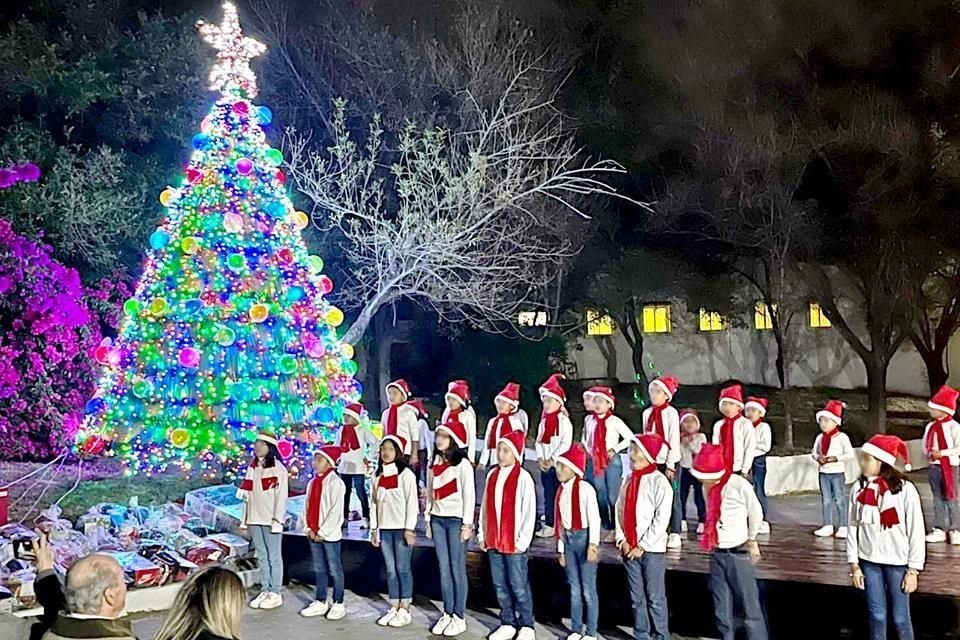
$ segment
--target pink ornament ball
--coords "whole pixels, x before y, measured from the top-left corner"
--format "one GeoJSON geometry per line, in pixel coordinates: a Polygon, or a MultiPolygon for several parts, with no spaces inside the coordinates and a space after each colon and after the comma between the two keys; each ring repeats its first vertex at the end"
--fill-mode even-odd
{"type": "Polygon", "coordinates": [[[253,162],[248,158],[244,157],[237,160],[236,165],[237,172],[243,175],[248,175],[253,169],[253,162]]]}
{"type": "Polygon", "coordinates": [[[191,184],[195,185],[201,182],[203,178],[203,173],[201,170],[191,167],[186,169],[185,174],[186,180],[191,184]]]}
{"type": "Polygon", "coordinates": [[[181,366],[188,368],[198,368],[200,363],[200,353],[197,349],[190,347],[185,347],[178,353],[178,360],[181,366]]]}
{"type": "Polygon", "coordinates": [[[277,449],[282,459],[288,459],[293,453],[294,446],[289,440],[285,439],[280,439],[277,444],[277,449]]]}
{"type": "Polygon", "coordinates": [[[106,445],[106,440],[102,437],[98,435],[89,435],[84,441],[81,447],[82,452],[87,455],[94,456],[100,454],[104,449],[106,445]]]}
{"type": "Polygon", "coordinates": [[[303,340],[304,351],[312,358],[320,358],[325,355],[326,351],[322,341],[313,336],[309,336],[303,340]]]}
{"type": "Polygon", "coordinates": [[[201,123],[200,127],[202,132],[208,134],[212,127],[212,122],[209,115],[204,117],[201,123]]]}
{"type": "Polygon", "coordinates": [[[246,117],[249,113],[249,106],[247,102],[242,101],[238,101],[233,104],[233,112],[242,117],[246,117]]]}
{"type": "Polygon", "coordinates": [[[328,295],[333,291],[334,285],[333,281],[330,277],[325,275],[321,275],[319,279],[319,285],[324,295],[328,295]]]}

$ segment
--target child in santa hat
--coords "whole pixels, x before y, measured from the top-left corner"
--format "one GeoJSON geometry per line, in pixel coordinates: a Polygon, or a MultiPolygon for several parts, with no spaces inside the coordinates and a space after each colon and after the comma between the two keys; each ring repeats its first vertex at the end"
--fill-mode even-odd
{"type": "Polygon", "coordinates": [[[488,422],[484,440],[484,446],[480,459],[480,466],[493,466],[497,464],[497,446],[498,440],[513,431],[519,431],[526,435],[526,429],[519,410],[519,402],[520,386],[514,382],[508,382],[500,393],[496,396],[494,401],[497,415],[488,422]]]}
{"type": "Polygon", "coordinates": [[[751,474],[756,447],[756,431],[750,421],[743,416],[744,403],[742,385],[732,384],[721,389],[719,400],[719,408],[723,418],[714,424],[712,436],[713,444],[720,445],[728,470],[746,477],[751,474]]]}
{"type": "Polygon", "coordinates": [[[344,483],[334,470],[340,462],[343,451],[340,446],[322,446],[314,454],[314,477],[307,486],[304,511],[305,533],[310,542],[316,585],[315,600],[299,612],[304,617],[324,616],[332,621],[341,619],[347,614],[343,603],[344,593],[344,574],[340,552],[341,530],[343,522],[345,488],[344,483]],[[328,599],[330,581],[334,587],[332,604],[328,599]]]}
{"type": "Polygon", "coordinates": [[[412,620],[409,610],[413,595],[413,578],[411,566],[411,553],[416,540],[415,531],[419,514],[418,483],[403,454],[409,445],[400,435],[385,435],[380,444],[379,451],[380,457],[372,488],[374,505],[371,515],[371,544],[380,548],[385,562],[389,597],[392,605],[391,609],[376,621],[379,626],[401,627],[408,625],[412,620]]]}
{"type": "Polygon", "coordinates": [[[894,466],[898,456],[907,461],[907,450],[904,442],[893,435],[876,435],[863,445],[859,462],[862,475],[851,495],[849,506],[850,531],[846,542],[851,581],[855,587],[865,591],[869,616],[870,639],[881,640],[887,637],[888,617],[892,618],[899,640],[912,640],[914,636],[910,615],[909,594],[916,591],[919,572],[923,570],[925,561],[924,526],[920,499],[917,489],[894,466]]]}
{"type": "Polygon", "coordinates": [[[811,455],[819,466],[819,481],[824,525],[813,532],[815,536],[822,537],[835,536],[842,539],[847,537],[847,517],[845,487],[845,469],[847,461],[854,459],[855,455],[849,436],[839,430],[842,422],[844,404],[838,400],[829,400],[821,411],[817,411],[816,418],[821,432],[816,437],[811,455]],[[835,510],[837,514],[837,528],[834,527],[834,514],[835,510]]]}
{"type": "Polygon", "coordinates": [[[426,486],[427,466],[426,462],[432,459],[432,455],[434,444],[434,432],[430,427],[428,410],[422,400],[417,399],[415,400],[410,400],[407,404],[415,410],[417,415],[417,425],[419,440],[419,454],[418,458],[421,462],[414,471],[425,487],[426,486]]]}
{"type": "Polygon", "coordinates": [[[630,449],[631,474],[624,480],[617,503],[616,542],[622,555],[628,578],[633,609],[635,638],[669,638],[665,577],[666,569],[667,530],[674,504],[672,484],[658,469],[656,462],[667,447],[666,443],[656,432],[633,437],[630,449]]]}
{"type": "Polygon", "coordinates": [[[743,627],[747,640],[767,640],[767,630],[760,602],[755,565],[761,558],[756,538],[763,518],[762,508],[751,485],[747,479],[731,470],[725,461],[723,446],[705,443],[693,461],[693,473],[702,483],[706,494],[707,518],[703,534],[700,539],[702,548],[710,552],[709,584],[714,603],[716,624],[724,640],[734,640],[738,627],[743,627]]]}
{"type": "Polygon", "coordinates": [[[488,473],[479,515],[478,542],[489,558],[492,580],[500,609],[500,626],[488,636],[489,640],[535,640],[532,597],[528,577],[528,549],[532,540],[536,518],[536,492],[532,476],[522,468],[524,445],[523,433],[513,430],[498,441],[498,465],[488,473]]]}
{"type": "Polygon", "coordinates": [[[544,518],[545,526],[536,534],[540,537],[550,538],[555,536],[554,512],[553,508],[559,483],[556,476],[555,463],[557,456],[568,449],[573,441],[573,426],[565,410],[566,395],[560,383],[561,374],[553,374],[539,389],[543,410],[537,436],[536,447],[544,498],[544,518]]]}
{"type": "Polygon", "coordinates": [[[468,440],[468,458],[471,464],[476,464],[477,460],[476,442],[477,438],[477,417],[471,401],[470,388],[468,382],[462,379],[457,379],[448,383],[448,388],[445,398],[446,405],[439,424],[445,424],[452,415],[458,419],[466,428],[468,440]]]}
{"type": "Polygon", "coordinates": [[[279,440],[274,432],[263,430],[257,434],[254,444],[254,457],[249,464],[237,495],[243,502],[240,529],[249,529],[261,572],[261,593],[249,603],[252,608],[272,609],[282,606],[283,602],[281,594],[283,575],[281,548],[283,527],[286,516],[286,506],[288,495],[288,473],[277,447],[279,440]]]}
{"type": "Polygon", "coordinates": [[[355,489],[361,508],[361,529],[367,529],[369,525],[370,508],[366,484],[366,466],[365,453],[368,447],[377,446],[377,440],[371,430],[362,424],[364,409],[361,403],[351,403],[344,408],[342,423],[333,442],[343,450],[339,460],[338,472],[345,486],[343,505],[344,527],[350,520],[350,505],[352,493],[355,489]]]}
{"type": "Polygon", "coordinates": [[[659,376],[649,384],[648,389],[651,405],[643,411],[643,433],[655,433],[665,440],[667,445],[657,463],[672,485],[674,494],[674,505],[670,522],[670,533],[667,543],[667,548],[679,548],[682,544],[682,533],[685,529],[680,501],[679,480],[677,473],[677,465],[680,460],[680,427],[679,412],[670,404],[679,389],[679,381],[673,376],[659,376]]]}
{"type": "Polygon", "coordinates": [[[765,491],[766,463],[766,457],[772,447],[772,432],[770,426],[764,419],[767,413],[768,402],[766,398],[752,396],[747,398],[744,409],[744,414],[754,427],[756,438],[756,445],[752,468],[752,479],[755,491],[760,502],[765,516],[760,529],[760,534],[769,534],[770,526],[767,519],[768,509],[767,495],[765,491]]]}
{"type": "Polygon", "coordinates": [[[557,495],[555,509],[556,532],[560,565],[565,568],[569,585],[571,602],[571,632],[566,640],[595,640],[599,613],[596,582],[601,528],[601,518],[596,491],[589,483],[583,481],[589,455],[582,444],[578,443],[557,457],[556,471],[560,485],[557,495]],[[584,625],[584,606],[586,610],[586,620],[584,625]]]}
{"type": "Polygon", "coordinates": [[[409,385],[404,379],[398,379],[387,384],[386,389],[388,397],[389,406],[382,414],[381,422],[385,436],[398,436],[401,441],[405,443],[402,455],[406,457],[406,462],[416,470],[419,462],[419,432],[417,410],[408,403],[411,398],[411,390],[409,385]]]}
{"type": "Polygon", "coordinates": [[[606,536],[605,541],[614,542],[615,510],[617,496],[623,476],[623,464],[621,455],[628,449],[634,434],[619,416],[612,414],[615,407],[615,397],[612,388],[599,386],[592,389],[592,402],[594,413],[586,418],[582,440],[589,454],[586,473],[589,481],[596,491],[599,507],[602,527],[606,536]]]}
{"type": "Polygon", "coordinates": [[[947,386],[942,386],[931,398],[927,405],[933,421],[927,424],[922,441],[924,454],[929,460],[929,483],[933,494],[934,520],[932,531],[926,536],[927,542],[936,543],[948,541],[953,545],[960,545],[960,514],[957,507],[957,483],[960,476],[958,469],[960,462],[960,425],[955,421],[954,416],[957,407],[958,391],[947,386]]]}
{"type": "Polygon", "coordinates": [[[444,612],[431,631],[434,635],[457,636],[466,631],[465,611],[467,596],[466,548],[473,533],[474,513],[476,502],[474,469],[467,456],[467,433],[463,424],[451,416],[446,423],[437,428],[434,453],[428,473],[426,521],[427,535],[433,539],[438,560],[444,612]]]}
{"type": "Polygon", "coordinates": [[[692,473],[693,459],[707,441],[706,436],[700,431],[701,425],[697,412],[692,409],[683,409],[680,413],[681,440],[680,445],[681,458],[680,463],[680,492],[681,518],[686,521],[686,505],[690,492],[693,492],[698,521],[697,533],[701,534],[703,530],[706,512],[701,483],[692,473]]]}

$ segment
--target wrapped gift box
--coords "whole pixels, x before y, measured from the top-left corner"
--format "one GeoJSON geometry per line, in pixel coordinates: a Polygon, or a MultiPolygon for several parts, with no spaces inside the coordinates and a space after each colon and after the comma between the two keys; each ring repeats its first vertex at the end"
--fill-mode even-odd
{"type": "Polygon", "coordinates": [[[205,526],[214,531],[225,531],[236,530],[239,526],[242,502],[236,495],[237,489],[232,485],[220,485],[211,487],[206,487],[188,492],[185,497],[184,511],[191,516],[198,518],[205,526]]]}
{"type": "Polygon", "coordinates": [[[201,543],[188,549],[186,553],[186,559],[197,565],[203,565],[220,561],[223,557],[224,553],[222,548],[218,545],[212,542],[206,541],[201,541],[201,543]]]}
{"type": "Polygon", "coordinates": [[[161,568],[151,561],[131,551],[107,553],[116,559],[123,569],[129,587],[136,588],[155,586],[159,584],[163,576],[161,568]]]}
{"type": "Polygon", "coordinates": [[[250,546],[249,541],[237,535],[230,533],[218,533],[206,537],[204,540],[211,542],[220,546],[224,553],[224,558],[236,558],[244,556],[248,554],[250,546]]]}

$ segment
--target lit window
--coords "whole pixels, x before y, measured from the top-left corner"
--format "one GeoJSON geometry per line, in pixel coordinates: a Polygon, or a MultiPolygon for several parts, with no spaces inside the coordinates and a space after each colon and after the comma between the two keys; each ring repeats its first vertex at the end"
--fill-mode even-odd
{"type": "Polygon", "coordinates": [[[832,326],[832,324],[818,303],[813,302],[809,304],[810,327],[815,328],[828,328],[832,326]]]}
{"type": "Polygon", "coordinates": [[[608,315],[603,314],[597,310],[589,309],[586,312],[587,335],[596,337],[613,335],[614,331],[614,323],[612,318],[608,315]]]}
{"type": "Polygon", "coordinates": [[[657,304],[643,306],[643,313],[642,320],[644,333],[670,333],[672,329],[671,322],[671,308],[669,304],[657,304]]]}
{"type": "Polygon", "coordinates": [[[724,318],[719,312],[706,310],[705,308],[701,308],[699,314],[699,327],[701,332],[712,332],[723,331],[725,328],[724,318]]]}
{"type": "Polygon", "coordinates": [[[772,330],[772,326],[773,322],[769,307],[763,302],[757,302],[755,306],[755,313],[754,322],[756,330],[761,331],[772,330]]]}
{"type": "Polygon", "coordinates": [[[547,325],[547,315],[545,311],[528,311],[518,313],[518,325],[522,327],[542,327],[547,325]]]}

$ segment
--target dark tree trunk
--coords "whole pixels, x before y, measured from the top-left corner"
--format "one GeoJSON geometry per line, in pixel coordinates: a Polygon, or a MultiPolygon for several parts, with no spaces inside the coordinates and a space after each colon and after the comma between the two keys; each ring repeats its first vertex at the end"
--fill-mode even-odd
{"type": "Polygon", "coordinates": [[[934,392],[947,382],[949,374],[945,365],[945,358],[944,358],[947,342],[940,343],[931,348],[914,337],[913,344],[924,361],[927,371],[928,383],[932,394],[934,392]]]}
{"type": "Polygon", "coordinates": [[[635,374],[635,381],[645,390],[649,383],[644,364],[644,342],[643,333],[637,318],[637,304],[631,300],[626,306],[619,322],[623,328],[624,336],[631,349],[631,359],[635,374]]]}
{"type": "Polygon", "coordinates": [[[887,392],[886,388],[887,364],[880,358],[875,357],[864,361],[867,373],[868,395],[868,413],[865,433],[886,433],[887,424],[886,415],[887,392]]]}

